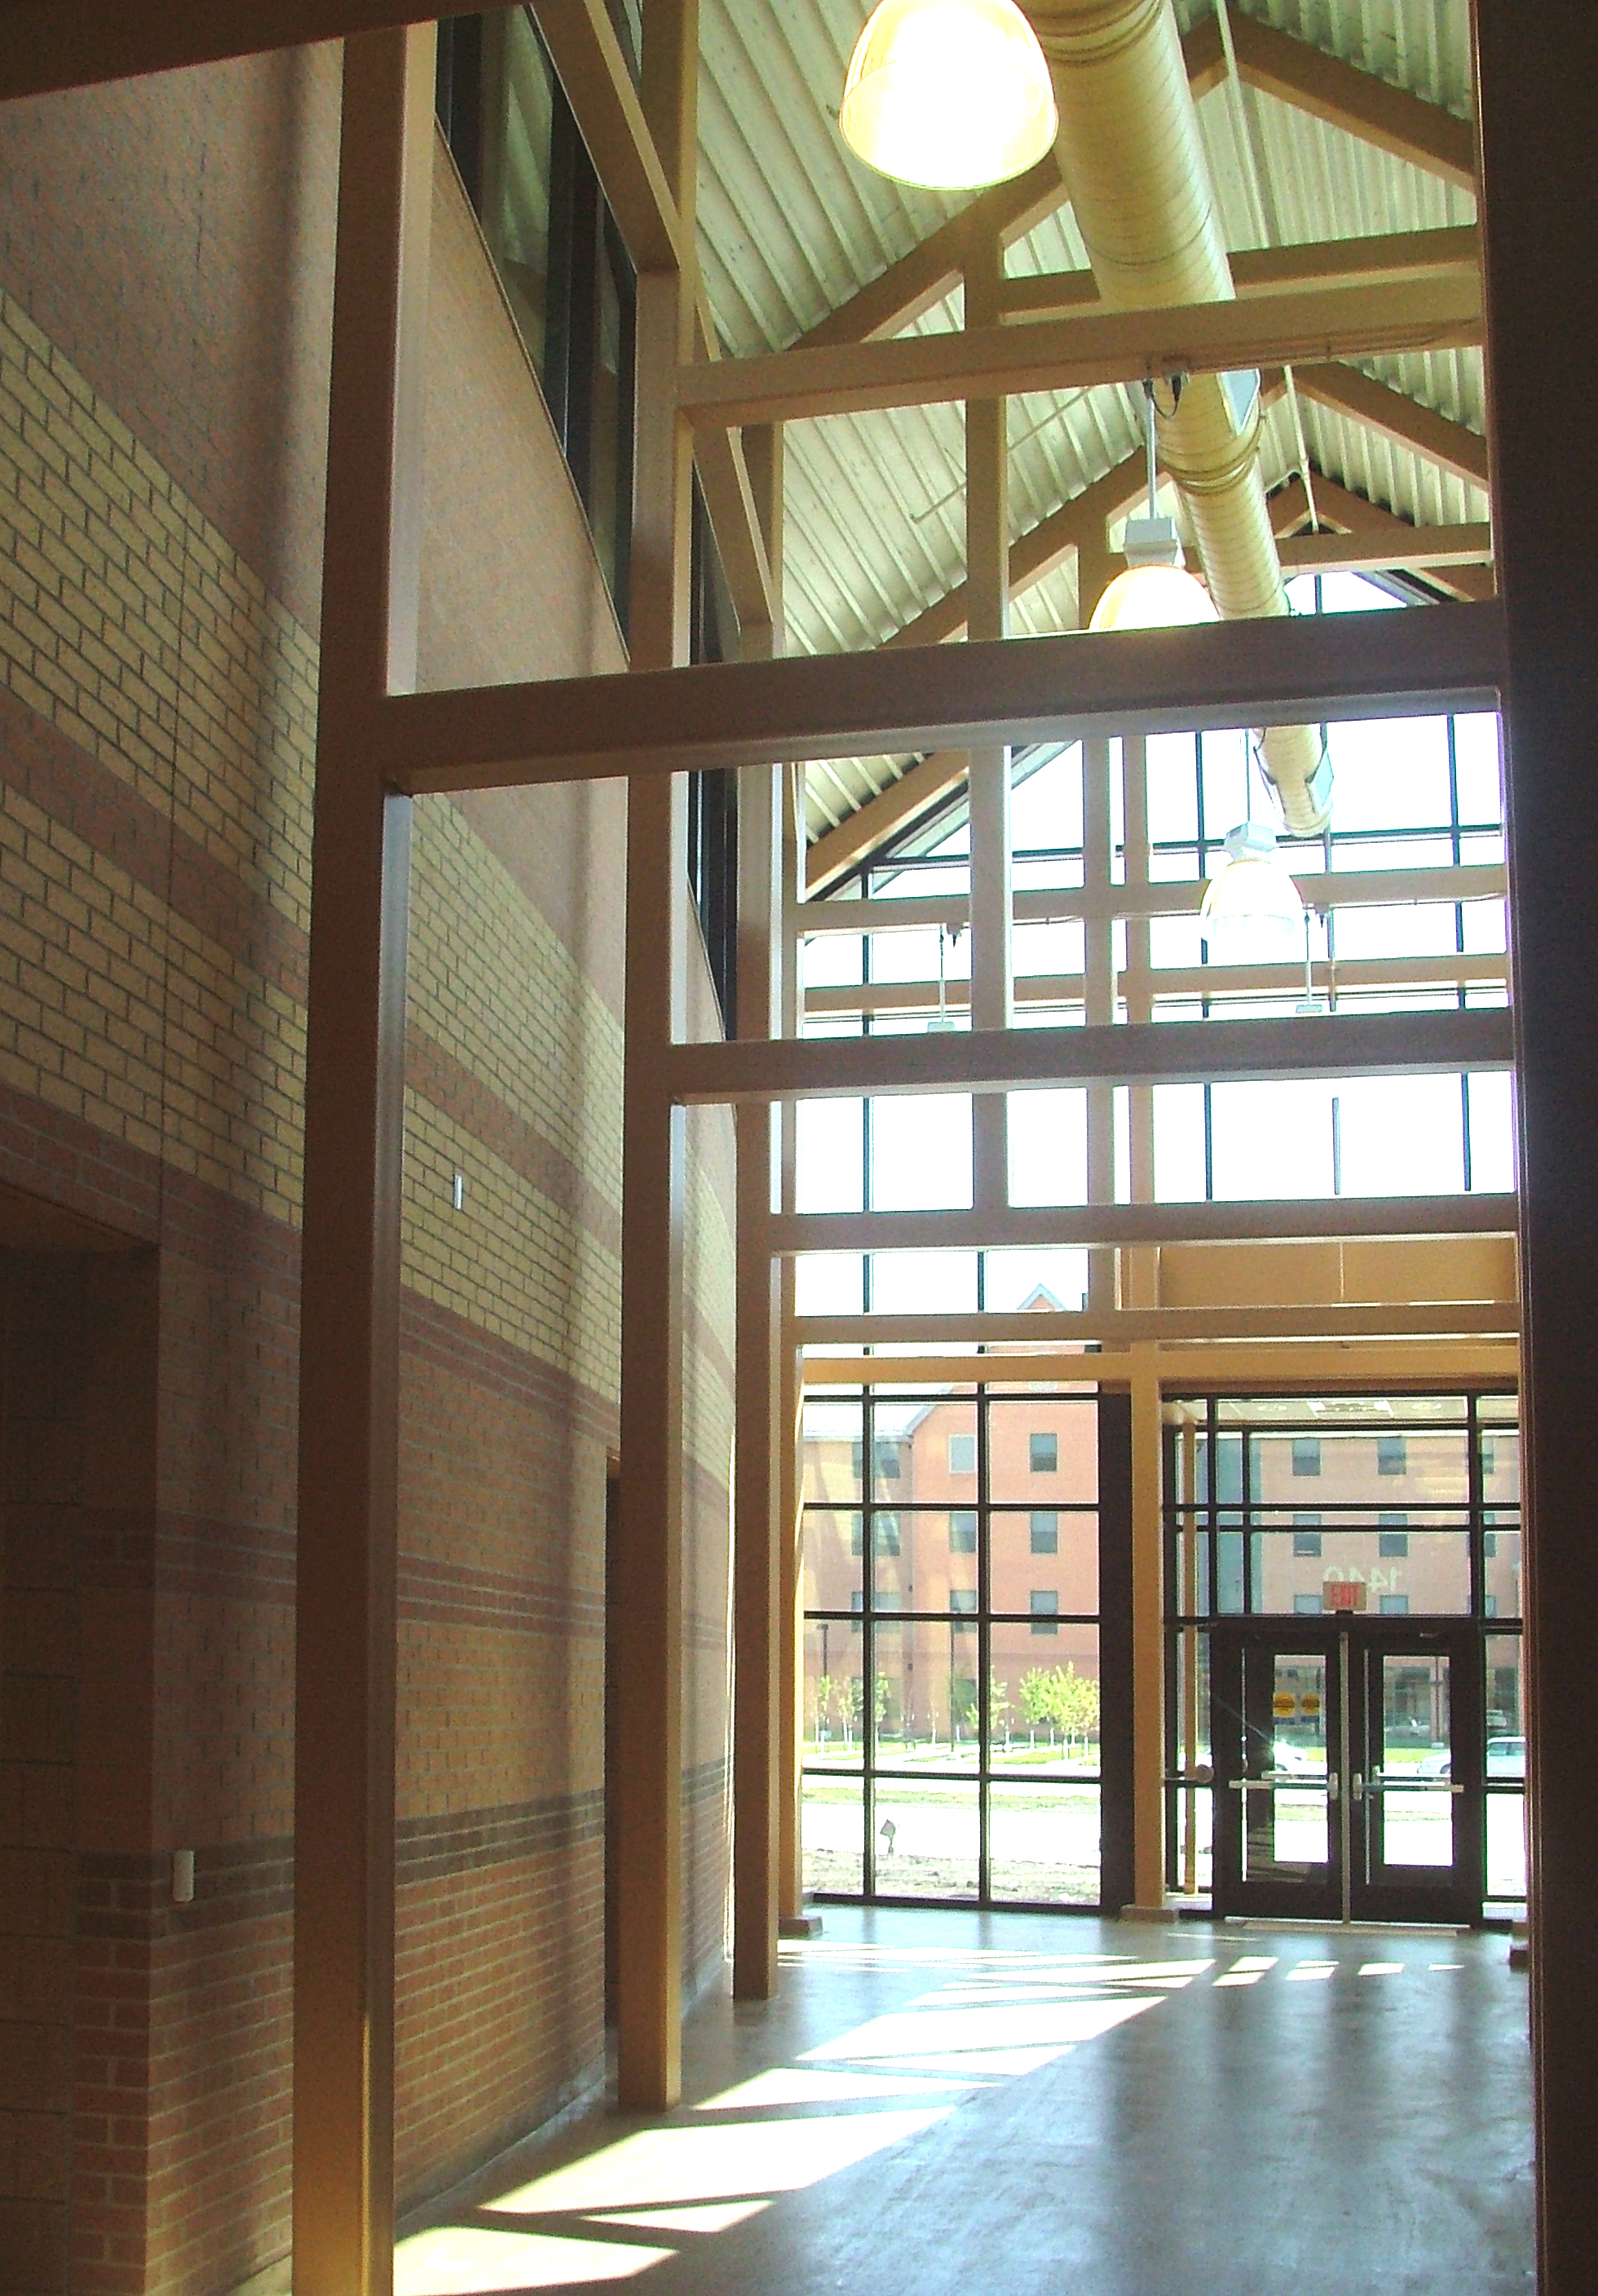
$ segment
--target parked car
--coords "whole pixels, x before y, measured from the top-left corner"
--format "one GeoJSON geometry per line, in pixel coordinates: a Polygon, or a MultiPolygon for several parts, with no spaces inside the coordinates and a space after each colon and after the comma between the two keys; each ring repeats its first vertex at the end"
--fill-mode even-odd
{"type": "Polygon", "coordinates": [[[1489,1737],[1487,1742],[1487,1776],[1493,1777],[1524,1779],[1526,1775],[1526,1741],[1523,1734],[1489,1737]]]}

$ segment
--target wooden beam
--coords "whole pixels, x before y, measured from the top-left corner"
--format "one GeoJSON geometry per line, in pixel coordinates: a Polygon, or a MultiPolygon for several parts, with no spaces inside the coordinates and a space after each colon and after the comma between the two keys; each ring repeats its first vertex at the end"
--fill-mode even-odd
{"type": "Polygon", "coordinates": [[[1109,1346],[1176,1341],[1498,1337],[1516,1337],[1520,1312],[1513,1301],[1451,1301],[1385,1304],[1323,1301],[1303,1306],[1093,1308],[1078,1311],[1023,1310],[1010,1314],[803,1316],[795,1318],[795,1336],[806,1348],[835,1350],[849,1346],[909,1349],[1024,1342],[1061,1343],[1073,1340],[1109,1346]]]}
{"type": "Polygon", "coordinates": [[[966,781],[969,751],[947,750],[934,752],[911,766],[898,780],[807,848],[806,860],[806,888],[812,898],[824,892],[887,838],[966,781]]]}
{"type": "Polygon", "coordinates": [[[1591,1177],[1598,1160],[1598,1018],[1591,973],[1592,856],[1598,835],[1591,732],[1598,712],[1598,670],[1582,569],[1591,531],[1589,490],[1578,476],[1591,457],[1585,359],[1598,331],[1598,286],[1591,255],[1598,228],[1598,180],[1585,138],[1560,131],[1598,110],[1598,13],[1570,0],[1528,11],[1513,0],[1478,0],[1473,12],[1481,131],[1494,514],[1509,646],[1504,711],[1507,840],[1512,873],[1527,1368],[1524,1409],[1531,2024],[1538,2239],[1536,2284],[1544,2296],[1584,2296],[1593,2281],[1593,2161],[1598,2155],[1598,2095],[1592,2079],[1592,2036],[1598,2028],[1598,1967],[1593,1954],[1593,1877],[1598,1871],[1598,1797],[1570,1715],[1568,1685],[1591,1677],[1598,1618],[1598,1548],[1592,1538],[1592,1411],[1598,1383],[1598,1234],[1591,1177]]]}
{"type": "Polygon", "coordinates": [[[1416,1013],[1099,1025],[1076,1029],[807,1038],[768,1044],[678,1045],[671,1050],[668,1070],[675,1098],[690,1104],[776,1099],[1049,1088],[1102,1080],[1119,1085],[1250,1081],[1264,1078],[1308,1079],[1504,1070],[1511,1065],[1511,1020],[1506,1008],[1446,1009],[1416,1013]]]}
{"type": "MultiPolygon", "coordinates": [[[[705,505],[740,630],[777,627],[781,619],[776,581],[758,513],[743,440],[738,430],[716,428],[701,431],[694,440],[694,456],[705,505]]],[[[695,302],[695,357],[701,361],[720,358],[720,348],[709,304],[701,290],[695,302]]]]}
{"type": "MultiPolygon", "coordinates": [[[[1394,517],[1391,528],[1372,529],[1363,533],[1300,534],[1279,539],[1278,556],[1286,576],[1308,571],[1392,570],[1427,573],[1432,570],[1490,565],[1493,557],[1491,527],[1486,523],[1417,528],[1394,517]]],[[[1323,480],[1318,473],[1315,482],[1318,509],[1323,480]]]]}
{"type": "Polygon", "coordinates": [[[645,119],[643,104],[604,0],[533,0],[533,12],[627,252],[638,272],[674,269],[683,256],[685,239],[677,207],[645,119]]]}
{"type": "MultiPolygon", "coordinates": [[[[1503,899],[1507,890],[1507,872],[1502,864],[1346,872],[1309,871],[1293,865],[1288,864],[1306,906],[1321,913],[1348,907],[1503,899]]],[[[1023,889],[1013,897],[1016,922],[1046,922],[1079,916],[1102,921],[1121,917],[1187,914],[1198,908],[1205,886],[1198,880],[1111,886],[1102,896],[1092,888],[1023,889]]],[[[964,895],[945,895],[799,905],[796,928],[805,935],[964,927],[970,913],[964,895]]]]}
{"type": "Polygon", "coordinates": [[[778,1253],[989,1248],[1138,1247],[1179,1242],[1189,1243],[1514,1234],[1519,1214],[1512,1193],[1424,1197],[1127,1203],[1058,1207],[1006,1207],[1003,1211],[876,1212],[772,1216],[767,1227],[768,1248],[778,1253]]]}
{"type": "MultiPolygon", "coordinates": [[[[1414,279],[1479,280],[1479,242],[1473,225],[1232,251],[1229,259],[1234,285],[1240,299],[1312,285],[1353,289],[1414,279]]],[[[1096,308],[1101,298],[1091,269],[1014,277],[1006,280],[1001,299],[1001,314],[1008,321],[1054,317],[1096,308]]]]}
{"type": "Polygon", "coordinates": [[[423,400],[433,151],[434,29],[430,26],[351,38],[345,46],[322,609],[307,1051],[304,1215],[301,1249],[296,1603],[293,2226],[295,2285],[308,2296],[388,2296],[393,2280],[394,2159],[395,1741],[400,1267],[410,804],[384,789],[358,732],[373,698],[415,680],[423,400]]]}
{"type": "Polygon", "coordinates": [[[1147,311],[1095,309],[1062,319],[701,363],[682,375],[681,400],[696,425],[790,420],[1142,381],[1150,376],[1213,372],[1444,348],[1480,341],[1479,285],[1476,278],[1453,275],[1367,287],[1309,287],[1245,299],[1147,311]]]}
{"type": "MultiPolygon", "coordinates": [[[[669,1095],[668,1048],[684,1031],[686,1004],[686,789],[681,778],[652,775],[628,789],[622,1161],[620,1474],[614,1559],[626,1589],[606,1662],[616,1667],[617,1842],[618,2098],[623,2108],[660,2112],[676,2104],[681,2087],[683,1892],[682,1862],[684,1246],[688,1182],[685,1112],[669,1095]]],[[[668,268],[639,275],[636,317],[637,373],[629,631],[633,672],[613,683],[635,695],[652,676],[670,679],[687,657],[692,441],[674,402],[673,378],[692,341],[695,297],[688,273],[668,268]]],[[[696,0],[652,0],[645,14],[641,87],[648,128],[692,250],[696,157],[697,16],[696,0]]]]}
{"type": "MultiPolygon", "coordinates": [[[[1238,10],[1233,15],[1232,29],[1240,76],[1246,84],[1449,183],[1471,190],[1475,183],[1474,124],[1238,10]]],[[[1210,16],[1184,37],[1184,47],[1191,83],[1197,96],[1221,84],[1227,71],[1217,22],[1210,16]]]]}
{"type": "Polygon", "coordinates": [[[224,60],[259,52],[309,45],[433,20],[420,0],[262,0],[262,5],[242,5],[242,0],[166,0],[153,7],[145,0],[10,0],[0,11],[0,102],[224,60]]]}
{"type": "Polygon", "coordinates": [[[1483,436],[1420,405],[1417,401],[1348,365],[1307,364],[1295,367],[1295,382],[1302,397],[1379,432],[1451,473],[1486,491],[1489,483],[1487,441],[1483,436]]]}
{"type": "MultiPolygon", "coordinates": [[[[1317,992],[1349,993],[1374,988],[1506,986],[1509,959],[1504,953],[1471,952],[1431,956],[1340,960],[1334,966],[1317,959],[1312,972],[1317,992]]],[[[1304,967],[1292,964],[1147,968],[1130,959],[1114,975],[1123,998],[1235,998],[1302,993],[1306,985],[1304,967]]],[[[816,1018],[935,1012],[942,1005],[956,1013],[971,1009],[968,983],[923,980],[818,988],[806,994],[806,1016],[816,1018]]],[[[1014,1004],[1028,1009],[1083,1003],[1086,975],[1080,972],[1023,976],[1014,983],[1014,1004]]],[[[1146,911],[1139,917],[1135,909],[1134,921],[1147,923],[1146,911]]]]}
{"type": "MultiPolygon", "coordinates": [[[[1428,533],[1447,533],[1450,529],[1421,529],[1317,472],[1315,478],[1315,516],[1344,531],[1340,537],[1305,537],[1297,531],[1310,516],[1310,504],[1301,479],[1295,478],[1269,499],[1273,523],[1279,537],[1293,536],[1278,542],[1284,569],[1291,562],[1294,570],[1325,570],[1346,562],[1357,570],[1360,550],[1377,554],[1363,562],[1397,570],[1406,565],[1452,597],[1479,603],[1497,594],[1495,576],[1486,568],[1446,551],[1437,556],[1420,547],[1428,533]]],[[[1479,529],[1490,540],[1490,527],[1479,529]]]]}
{"type": "MultiPolygon", "coordinates": [[[[1516,1385],[1520,1353],[1516,1341],[1477,1337],[1443,1340],[1395,1336],[1378,1341],[1329,1339],[1277,1339],[1266,1345],[1239,1341],[1166,1341],[1157,1350],[1162,1390],[1256,1393],[1382,1389],[1448,1392],[1467,1384],[1516,1385]]],[[[854,1385],[957,1389],[980,1380],[986,1386],[1124,1383],[1127,1354],[1119,1345],[1060,1349],[1015,1344],[982,1354],[807,1354],[803,1360],[804,1382],[811,1390],[854,1385]]]]}
{"type": "Polygon", "coordinates": [[[960,283],[971,234],[989,233],[1007,246],[1065,204],[1067,196],[1056,158],[1052,152],[1026,174],[982,194],[800,336],[795,348],[821,348],[873,340],[897,333],[937,304],[960,283]]]}
{"type": "Polygon", "coordinates": [[[1499,632],[1496,606],[1486,603],[1367,617],[1275,618],[1190,628],[1012,639],[948,648],[792,658],[385,697],[367,716],[371,755],[394,784],[414,794],[760,763],[774,757],[808,758],[1127,734],[1400,717],[1496,708],[1499,632]]]}

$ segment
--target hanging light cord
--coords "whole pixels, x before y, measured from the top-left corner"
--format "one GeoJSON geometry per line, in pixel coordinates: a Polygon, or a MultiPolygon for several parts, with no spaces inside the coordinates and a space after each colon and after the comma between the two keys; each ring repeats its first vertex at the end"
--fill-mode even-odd
{"type": "MultiPolygon", "coordinates": [[[[1262,244],[1269,245],[1272,235],[1267,224],[1261,188],[1242,102],[1242,85],[1233,43],[1227,0],[1216,0],[1217,17],[1226,65],[1228,99],[1233,116],[1234,133],[1249,187],[1255,230],[1262,244]]],[[[1299,465],[1313,533],[1321,530],[1299,401],[1292,366],[1285,362],[1282,370],[1299,465]]]]}
{"type": "Polygon", "coordinates": [[[1154,385],[1151,379],[1145,379],[1143,386],[1145,402],[1144,415],[1147,484],[1147,514],[1151,519],[1157,515],[1157,472],[1154,385]]]}

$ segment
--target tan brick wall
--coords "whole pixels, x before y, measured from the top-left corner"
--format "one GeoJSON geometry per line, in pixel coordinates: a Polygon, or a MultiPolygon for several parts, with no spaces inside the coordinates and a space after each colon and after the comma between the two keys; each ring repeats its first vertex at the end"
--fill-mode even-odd
{"type": "MultiPolygon", "coordinates": [[[[148,1248],[149,1283],[102,1350],[142,1433],[82,1518],[72,1581],[77,1654],[54,1689],[9,1700],[7,1729],[81,1705],[93,1728],[41,1738],[43,1767],[70,1771],[76,1844],[29,1843],[48,1799],[37,1779],[0,1855],[54,1857],[64,1897],[25,1957],[36,2007],[76,1923],[75,2002],[20,2110],[62,2123],[0,2127],[0,2239],[26,2233],[38,2290],[62,2287],[70,2104],[78,2296],[158,2288],[211,2296],[283,2255],[287,2234],[292,1767],[292,1548],[301,1122],[321,505],[312,483],[272,487],[252,467],[315,475],[323,414],[336,75],[315,56],[243,64],[10,111],[0,123],[0,173],[41,242],[0,251],[0,1178],[125,1227],[148,1248]],[[304,201],[303,242],[252,275],[263,192],[304,201]],[[172,197],[126,244],[116,169],[130,202],[163,167],[172,197]],[[251,368],[251,331],[291,337],[283,395],[251,368]],[[169,1854],[197,1850],[195,1906],[171,1905],[169,1854]],[[135,273],[138,306],[113,342],[106,333],[135,273]]],[[[616,1443],[619,1301],[619,791],[543,791],[419,804],[415,820],[404,1200],[399,1748],[400,2183],[407,2198],[446,2184],[561,2103],[602,2060],[603,1509],[606,1457],[616,1443]]],[[[451,174],[437,176],[422,635],[424,681],[620,667],[617,634],[550,428],[451,174]]],[[[689,1458],[684,1841],[690,1966],[715,1956],[725,1915],[732,1260],[730,1130],[723,1114],[692,1118],[684,1387],[689,1458]]],[[[49,1557],[35,1541],[11,1600],[12,1651],[49,1557]]]]}

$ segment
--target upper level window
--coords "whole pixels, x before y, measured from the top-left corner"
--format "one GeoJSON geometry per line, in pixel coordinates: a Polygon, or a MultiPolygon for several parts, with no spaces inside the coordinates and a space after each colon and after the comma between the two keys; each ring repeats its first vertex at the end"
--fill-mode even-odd
{"type": "Polygon", "coordinates": [[[976,1436],[973,1432],[950,1433],[947,1439],[947,1462],[949,1473],[954,1476],[967,1476],[976,1473],[976,1436]]]}
{"type": "Polygon", "coordinates": [[[635,275],[529,8],[519,6],[486,14],[447,17],[438,26],[437,106],[439,123],[479,220],[512,316],[535,368],[583,506],[619,619],[626,628],[631,520],[635,275]]]}
{"type": "Polygon", "coordinates": [[[1059,1440],[1057,1433],[1051,1431],[1035,1432],[1028,1435],[1028,1461],[1030,1472],[1053,1474],[1059,1471],[1059,1440]]]}
{"type": "Polygon", "coordinates": [[[952,1554],[973,1554],[977,1552],[978,1538],[978,1519],[975,1510],[954,1510],[949,1515],[949,1549],[952,1554]]]}
{"type": "Polygon", "coordinates": [[[1293,1439],[1291,1447],[1291,1473],[1296,1478],[1318,1478],[1322,1472],[1322,1448],[1320,1439],[1315,1437],[1298,1437],[1293,1439]]]}
{"type": "Polygon", "coordinates": [[[1059,1517],[1056,1510],[1032,1510],[1029,1514],[1030,1552],[1035,1554],[1057,1554],[1059,1546],[1059,1517]]]}
{"type": "Polygon", "coordinates": [[[1382,1476],[1402,1476],[1406,1472],[1407,1456],[1406,1439],[1403,1434],[1379,1435],[1376,1445],[1378,1473],[1382,1476]]]}

